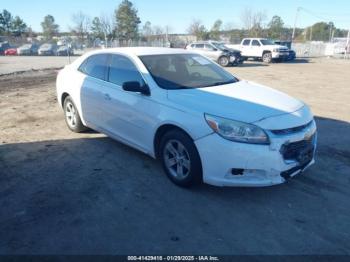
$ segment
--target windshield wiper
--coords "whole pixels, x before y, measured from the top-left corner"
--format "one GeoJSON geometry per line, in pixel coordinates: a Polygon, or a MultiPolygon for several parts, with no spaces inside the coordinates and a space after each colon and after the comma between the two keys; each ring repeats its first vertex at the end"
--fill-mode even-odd
{"type": "Polygon", "coordinates": [[[236,81],[232,80],[230,81],[226,81],[216,82],[210,85],[204,87],[210,87],[222,85],[233,84],[231,83],[236,83],[236,81]]]}

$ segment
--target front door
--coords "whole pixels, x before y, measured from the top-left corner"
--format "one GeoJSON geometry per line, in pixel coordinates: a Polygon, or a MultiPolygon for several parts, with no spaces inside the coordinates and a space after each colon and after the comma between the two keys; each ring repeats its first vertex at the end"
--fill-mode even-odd
{"type": "Polygon", "coordinates": [[[130,59],[122,55],[111,55],[111,60],[109,69],[108,88],[109,101],[104,104],[105,118],[105,127],[107,131],[113,135],[122,139],[143,151],[149,151],[153,136],[153,130],[157,123],[155,120],[159,111],[159,105],[153,102],[151,98],[142,94],[124,91],[122,88],[124,82],[137,81],[142,85],[146,84],[141,74],[130,59]]]}

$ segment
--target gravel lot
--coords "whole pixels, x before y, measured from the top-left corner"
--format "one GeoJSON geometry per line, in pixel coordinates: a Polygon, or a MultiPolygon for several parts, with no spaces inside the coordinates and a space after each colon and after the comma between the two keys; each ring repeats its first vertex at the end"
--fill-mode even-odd
{"type": "MultiPolygon", "coordinates": [[[[51,69],[60,68],[70,63],[68,57],[58,57],[52,56],[48,57],[30,56],[9,56],[7,57],[0,57],[0,76],[17,72],[22,72],[30,70],[34,70],[51,69]]],[[[71,62],[77,58],[72,56],[70,59],[71,62]]]]}
{"type": "MultiPolygon", "coordinates": [[[[316,115],[319,128],[319,146],[317,164],[304,174],[283,185],[267,188],[217,188],[205,185],[189,190],[179,188],[170,183],[155,160],[106,137],[98,133],[73,134],[66,128],[62,114],[55,97],[55,70],[48,70],[1,76],[0,83],[0,254],[218,254],[350,254],[350,102],[350,61],[318,59],[292,63],[264,65],[260,63],[250,62],[241,67],[228,69],[240,77],[268,85],[288,93],[307,102],[316,115]]],[[[40,64],[40,58],[27,58],[27,66],[40,64]]],[[[4,68],[5,60],[0,57],[0,72],[14,69],[4,68]]],[[[53,63],[52,68],[61,66],[53,63]]]]}

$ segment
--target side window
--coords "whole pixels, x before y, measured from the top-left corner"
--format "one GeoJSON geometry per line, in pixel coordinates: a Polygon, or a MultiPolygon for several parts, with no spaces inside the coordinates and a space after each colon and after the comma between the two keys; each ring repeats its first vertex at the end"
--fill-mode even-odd
{"type": "Polygon", "coordinates": [[[108,81],[119,86],[121,86],[126,82],[134,81],[138,82],[142,85],[144,85],[144,82],[142,77],[141,74],[133,63],[132,61],[131,61],[126,57],[119,55],[112,55],[111,60],[109,71],[109,79],[108,81]]]}
{"type": "Polygon", "coordinates": [[[251,41],[248,39],[247,39],[243,41],[243,45],[245,46],[249,46],[251,41]]]}
{"type": "Polygon", "coordinates": [[[210,45],[209,44],[205,44],[205,49],[211,51],[215,49],[210,45]]]}
{"type": "Polygon", "coordinates": [[[199,49],[204,49],[204,44],[196,44],[196,48],[199,49]]]}
{"type": "Polygon", "coordinates": [[[253,40],[252,42],[252,46],[260,46],[260,44],[258,40],[253,40]]]}
{"type": "Polygon", "coordinates": [[[102,80],[106,80],[107,65],[108,55],[104,54],[100,54],[102,55],[94,55],[90,57],[86,60],[83,63],[79,68],[80,71],[92,77],[94,77],[102,80]]]}
{"type": "Polygon", "coordinates": [[[85,74],[87,74],[86,71],[86,66],[88,62],[89,58],[86,58],[81,64],[78,69],[79,71],[85,74]]]}

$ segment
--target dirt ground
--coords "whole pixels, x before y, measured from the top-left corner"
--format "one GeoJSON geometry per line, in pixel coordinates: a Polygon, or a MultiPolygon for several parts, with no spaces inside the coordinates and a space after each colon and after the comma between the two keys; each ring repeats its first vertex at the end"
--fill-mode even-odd
{"type": "Polygon", "coordinates": [[[227,69],[239,77],[268,85],[285,92],[308,103],[316,116],[319,129],[319,144],[317,164],[308,171],[283,185],[267,188],[219,188],[203,185],[190,191],[179,188],[170,183],[155,160],[106,137],[98,133],[73,134],[67,129],[55,95],[55,69],[0,76],[0,254],[197,254],[350,254],[350,67],[350,61],[323,59],[315,59],[308,61],[302,60],[292,63],[264,65],[258,62],[249,62],[241,67],[227,69]]]}

